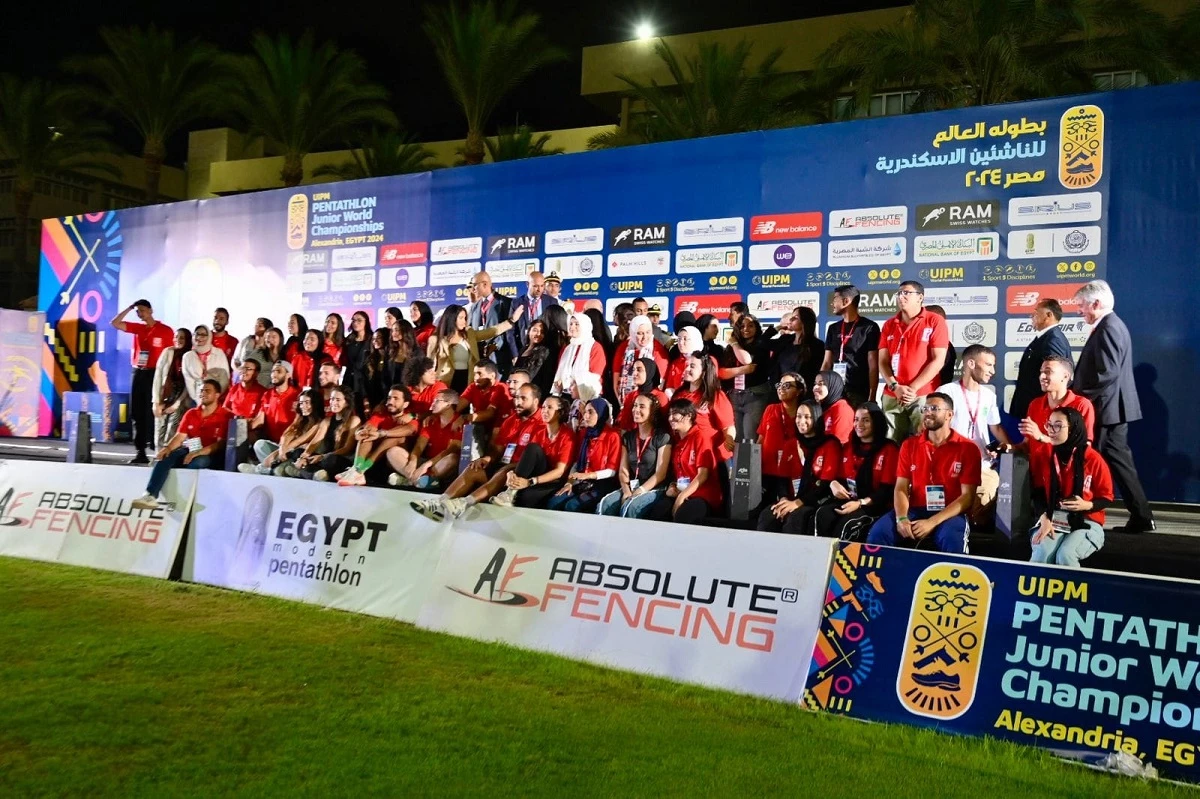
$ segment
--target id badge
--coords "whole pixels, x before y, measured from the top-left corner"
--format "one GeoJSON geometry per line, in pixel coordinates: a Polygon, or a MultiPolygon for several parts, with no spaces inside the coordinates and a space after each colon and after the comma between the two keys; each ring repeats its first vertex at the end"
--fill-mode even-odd
{"type": "Polygon", "coordinates": [[[937,485],[933,485],[925,487],[926,501],[926,509],[935,512],[944,510],[946,506],[945,497],[945,490],[943,486],[937,485]]]}
{"type": "Polygon", "coordinates": [[[856,485],[856,480],[852,479],[846,479],[846,486],[848,494],[853,498],[857,498],[856,485]]]}
{"type": "Polygon", "coordinates": [[[194,453],[201,449],[203,445],[200,438],[196,437],[185,438],[184,446],[189,452],[194,453]]]}
{"type": "Polygon", "coordinates": [[[690,478],[678,478],[676,481],[676,487],[679,492],[682,492],[686,490],[690,484],[691,480],[690,478]]]}
{"type": "Polygon", "coordinates": [[[793,498],[797,498],[800,487],[801,487],[802,479],[798,478],[799,479],[792,479],[791,482],[792,490],[792,494],[793,498]]]}
{"type": "Polygon", "coordinates": [[[1070,525],[1068,512],[1064,510],[1054,510],[1051,516],[1051,523],[1055,533],[1064,535],[1069,534],[1072,530],[1070,525]]]}
{"type": "Polygon", "coordinates": [[[848,369],[848,363],[842,361],[833,363],[833,369],[834,373],[840,376],[844,380],[846,380],[848,369]]]}
{"type": "Polygon", "coordinates": [[[628,484],[631,491],[635,491],[640,486],[640,482],[637,478],[629,480],[628,484]]]}
{"type": "Polygon", "coordinates": [[[898,352],[892,354],[890,360],[891,370],[893,374],[893,378],[898,380],[897,374],[899,369],[900,361],[900,356],[898,352]]]}
{"type": "Polygon", "coordinates": [[[506,445],[502,459],[502,463],[506,465],[511,464],[513,457],[515,453],[516,445],[515,443],[510,443],[506,445]]]}
{"type": "Polygon", "coordinates": [[[746,379],[744,375],[738,375],[734,377],[734,390],[742,391],[745,390],[746,379]]]}
{"type": "Polygon", "coordinates": [[[142,369],[147,368],[149,360],[149,351],[142,351],[138,353],[136,364],[137,368],[142,369]]]}

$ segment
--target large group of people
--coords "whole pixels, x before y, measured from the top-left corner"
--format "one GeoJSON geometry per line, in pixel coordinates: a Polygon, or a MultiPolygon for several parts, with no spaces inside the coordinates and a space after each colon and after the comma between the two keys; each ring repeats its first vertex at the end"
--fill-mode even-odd
{"type": "Polygon", "coordinates": [[[111,322],[134,337],[131,407],[137,463],[156,461],[140,507],[154,507],[170,468],[208,468],[230,447],[242,472],[360,485],[397,486],[428,492],[413,508],[434,519],[457,517],[478,502],[698,524],[729,513],[731,459],[742,442],[761,445],[762,499],[751,512],[757,529],[964,552],[970,528],[987,525],[999,484],[997,454],[1015,449],[1029,456],[1036,522],[1030,533],[1035,560],[1074,565],[1104,544],[1104,514],[1118,486],[1131,512],[1130,533],[1154,528],[1126,443],[1126,423],[1139,418],[1126,329],[1113,312],[1113,294],[1104,280],[1086,284],[1075,297],[1093,332],[1076,365],[1057,325],[1063,310],[1053,299],[1040,302],[1031,316],[1038,335],[1023,355],[1010,413],[1020,420],[1018,437],[1003,427],[995,389],[996,353],[984,345],[968,346],[956,361],[945,318],[924,304],[924,286],[907,280],[897,288],[898,313],[881,326],[859,314],[859,292],[853,285],[836,288],[830,308],[838,317],[820,338],[813,309],[800,306],[768,326],[739,301],[729,306],[726,344],[716,316],[677,312],[668,331],[660,309],[640,297],[617,305],[607,320],[595,300],[576,311],[553,295],[543,274],[530,273],[525,294],[510,300],[480,271],[467,286],[470,303],[445,307],[438,316],[423,302],[386,310],[376,331],[367,312],[330,313],[317,328],[295,313],[281,330],[265,317],[255,320],[254,333],[240,340],[228,333],[229,312],[216,308],[211,326],[174,330],[155,319],[151,303],[139,299],[111,322]]]}

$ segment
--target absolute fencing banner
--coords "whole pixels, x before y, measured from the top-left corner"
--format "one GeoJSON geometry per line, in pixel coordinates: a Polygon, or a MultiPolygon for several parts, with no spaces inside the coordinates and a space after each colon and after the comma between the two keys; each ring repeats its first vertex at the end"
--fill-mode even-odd
{"type": "Polygon", "coordinates": [[[23,461],[0,460],[0,554],[163,578],[168,578],[193,501],[197,472],[173,469],[163,490],[163,506],[155,510],[137,510],[130,502],[143,494],[149,471],[143,468],[23,461]]]}
{"type": "Polygon", "coordinates": [[[433,630],[539,650],[619,668],[771,698],[797,700],[803,687],[805,667],[814,641],[831,548],[827,540],[629,520],[590,515],[478,506],[450,525],[453,530],[417,625],[433,630]]]}
{"type": "Polygon", "coordinates": [[[803,699],[805,706],[864,719],[927,726],[950,732],[1001,737],[1092,762],[1118,750],[1152,763],[1164,776],[1200,782],[1196,761],[1200,727],[1200,583],[846,544],[835,549],[822,621],[803,699]]]}
{"type": "Polygon", "coordinates": [[[375,488],[343,488],[334,484],[208,471],[199,480],[196,509],[184,564],[184,580],[291,599],[333,608],[415,622],[438,560],[445,529],[410,510],[409,502],[420,495],[375,488]]]}

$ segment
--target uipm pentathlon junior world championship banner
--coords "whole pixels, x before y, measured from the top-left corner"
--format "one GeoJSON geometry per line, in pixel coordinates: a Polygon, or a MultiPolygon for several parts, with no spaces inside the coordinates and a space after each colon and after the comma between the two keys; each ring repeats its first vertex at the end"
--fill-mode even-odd
{"type": "Polygon", "coordinates": [[[804,705],[865,719],[935,727],[943,731],[1002,737],[1092,762],[1119,750],[1149,761],[1165,776],[1200,782],[1196,761],[1200,736],[1200,583],[969,558],[842,543],[835,551],[822,622],[803,699],[804,705]]]}
{"type": "Polygon", "coordinates": [[[499,641],[605,665],[759,696],[798,701],[816,630],[831,546],[828,540],[703,528],[637,520],[621,520],[593,515],[479,506],[456,522],[417,625],[430,629],[490,641],[499,641]]]}
{"type": "Polygon", "coordinates": [[[446,530],[412,511],[408,503],[419,495],[374,488],[345,489],[333,484],[219,472],[205,472],[198,483],[196,509],[184,564],[183,579],[216,586],[254,592],[350,611],[414,622],[436,565],[446,530]]]}
{"type": "Polygon", "coordinates": [[[0,555],[62,563],[161,578],[169,576],[191,507],[197,473],[187,470],[172,470],[162,492],[165,507],[151,511],[132,508],[131,501],[142,494],[149,471],[143,468],[45,462],[0,460],[0,555]]]}

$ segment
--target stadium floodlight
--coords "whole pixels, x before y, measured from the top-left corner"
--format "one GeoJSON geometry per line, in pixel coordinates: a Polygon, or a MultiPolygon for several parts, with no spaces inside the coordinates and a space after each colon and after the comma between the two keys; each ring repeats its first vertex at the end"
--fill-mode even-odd
{"type": "Polygon", "coordinates": [[[654,27],[649,21],[643,21],[636,25],[635,32],[636,38],[640,40],[647,40],[653,38],[655,35],[654,27]]]}

